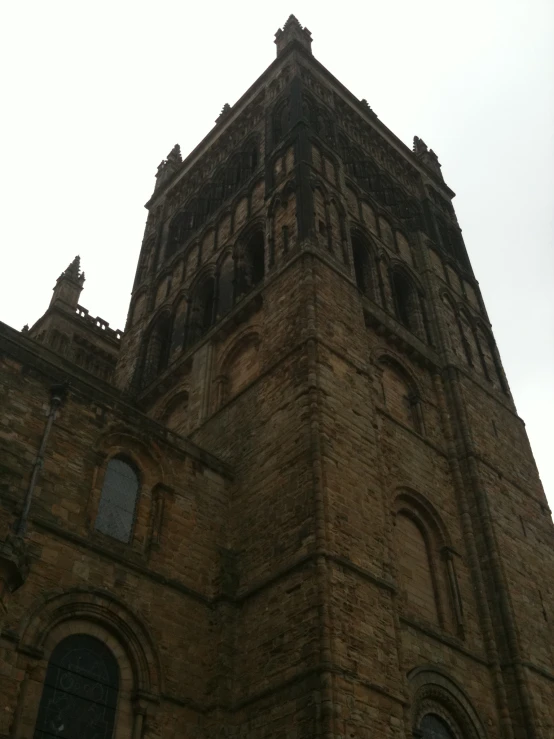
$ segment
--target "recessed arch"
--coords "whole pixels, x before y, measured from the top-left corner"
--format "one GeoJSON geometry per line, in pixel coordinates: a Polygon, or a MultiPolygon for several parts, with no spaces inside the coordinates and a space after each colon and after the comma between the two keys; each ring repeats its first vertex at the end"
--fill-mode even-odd
{"type": "Polygon", "coordinates": [[[372,241],[360,228],[356,227],[351,230],[352,258],[355,278],[358,289],[366,296],[375,300],[377,295],[376,280],[375,250],[372,241]]]}
{"type": "Polygon", "coordinates": [[[169,361],[171,344],[172,326],[172,316],[169,310],[164,309],[163,311],[157,314],[151,322],[146,335],[145,346],[146,346],[142,378],[142,386],[145,387],[149,384],[154,381],[157,376],[167,368],[169,361]]]}
{"type": "Polygon", "coordinates": [[[408,610],[463,638],[465,630],[464,621],[464,611],[455,564],[456,556],[447,527],[437,510],[427,497],[409,487],[402,486],[395,489],[392,510],[394,525],[394,552],[399,580],[405,604],[408,610]]]}
{"type": "Polygon", "coordinates": [[[412,374],[405,366],[403,362],[388,352],[377,355],[375,363],[379,373],[382,401],[386,410],[397,421],[420,434],[424,432],[423,414],[421,406],[421,396],[418,384],[412,374]]]}
{"type": "Polygon", "coordinates": [[[487,739],[487,733],[483,724],[468,695],[457,681],[443,669],[437,666],[425,665],[413,669],[408,674],[408,685],[412,695],[411,710],[411,725],[414,731],[419,731],[425,716],[436,715],[447,725],[456,739],[461,736],[465,739],[487,739]]]}
{"type": "Polygon", "coordinates": [[[144,285],[133,296],[129,312],[128,325],[129,328],[137,323],[142,319],[145,314],[147,303],[147,289],[144,285]]]}
{"type": "Polygon", "coordinates": [[[291,109],[289,96],[280,99],[274,106],[272,114],[272,123],[273,143],[276,144],[287,134],[290,129],[291,121],[291,109]]]}
{"type": "Polygon", "coordinates": [[[189,394],[188,390],[181,390],[171,396],[165,403],[160,417],[165,426],[179,434],[183,435],[187,432],[189,425],[189,415],[188,411],[189,401],[189,394]]]}
{"type": "Polygon", "coordinates": [[[125,426],[116,424],[110,427],[97,441],[94,448],[97,468],[100,474],[95,476],[97,485],[102,482],[102,473],[110,459],[119,455],[129,458],[137,470],[141,480],[141,488],[150,489],[154,484],[167,482],[167,472],[164,465],[165,461],[157,448],[146,435],[141,437],[136,431],[125,426]]]}
{"type": "Polygon", "coordinates": [[[422,301],[423,292],[413,274],[406,267],[395,260],[391,262],[391,266],[389,272],[391,289],[395,314],[399,322],[410,331],[422,339],[425,332],[424,327],[422,301]]]}
{"type": "Polygon", "coordinates": [[[217,404],[219,405],[235,395],[257,377],[260,369],[259,350],[261,343],[261,337],[259,328],[252,325],[240,333],[226,349],[219,359],[215,381],[217,386],[217,404]]]}
{"type": "Polygon", "coordinates": [[[394,494],[394,509],[395,513],[404,511],[424,521],[426,526],[431,530],[437,538],[438,547],[452,547],[451,538],[441,516],[428,498],[412,488],[407,486],[395,487],[394,494]]]}
{"type": "Polygon", "coordinates": [[[404,605],[404,610],[437,626],[441,624],[441,618],[439,606],[439,590],[436,580],[436,574],[433,570],[433,555],[431,543],[425,527],[417,516],[411,515],[411,510],[401,507],[395,514],[393,532],[396,573],[399,589],[399,593],[404,605]]]}
{"type": "Polygon", "coordinates": [[[215,298],[216,292],[215,267],[210,264],[210,270],[205,270],[197,278],[193,287],[191,287],[191,303],[190,312],[185,341],[186,346],[190,346],[205,335],[209,331],[215,320],[215,298]]]}
{"type": "Polygon", "coordinates": [[[37,605],[22,621],[20,629],[20,648],[42,653],[48,658],[48,637],[54,629],[64,623],[75,621],[81,621],[100,624],[110,633],[114,635],[128,656],[132,666],[134,683],[137,690],[153,697],[158,696],[162,689],[162,677],[160,660],[152,638],[145,626],[129,608],[110,593],[96,589],[75,588],[61,593],[49,593],[42,597],[37,605]]]}
{"type": "Polygon", "coordinates": [[[222,317],[232,309],[235,298],[235,261],[232,249],[228,247],[223,251],[218,260],[217,269],[216,321],[222,317]]]}
{"type": "Polygon", "coordinates": [[[234,250],[235,258],[235,299],[237,300],[260,284],[264,280],[266,259],[265,250],[265,230],[260,219],[258,219],[239,234],[234,250]]]}

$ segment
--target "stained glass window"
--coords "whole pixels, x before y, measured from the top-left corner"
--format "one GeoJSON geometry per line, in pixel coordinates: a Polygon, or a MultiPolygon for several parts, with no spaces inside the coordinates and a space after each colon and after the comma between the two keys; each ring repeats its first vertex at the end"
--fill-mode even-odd
{"type": "Polygon", "coordinates": [[[95,525],[97,530],[123,542],[129,542],[131,536],[139,484],[139,480],[136,472],[127,462],[118,458],[113,458],[109,462],[107,467],[95,525]]]}
{"type": "Polygon", "coordinates": [[[428,714],[423,717],[420,727],[423,739],[455,739],[454,735],[444,720],[435,714],[428,714]]]}
{"type": "Polygon", "coordinates": [[[111,739],[113,735],[119,677],[118,665],[112,653],[104,643],[95,638],[81,634],[68,637],[57,645],[53,653],[48,666],[33,739],[111,739]]]}

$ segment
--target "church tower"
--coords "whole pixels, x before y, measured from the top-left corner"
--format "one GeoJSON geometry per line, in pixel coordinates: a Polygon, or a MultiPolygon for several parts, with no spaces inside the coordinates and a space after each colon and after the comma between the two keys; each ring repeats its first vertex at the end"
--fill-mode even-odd
{"type": "Polygon", "coordinates": [[[236,474],[228,511],[227,572],[219,608],[225,645],[217,700],[236,709],[233,720],[241,736],[270,737],[546,737],[553,727],[553,536],[549,512],[521,419],[517,416],[476,278],[473,273],[437,155],[417,136],[410,151],[379,119],[366,100],[358,100],[312,56],[310,32],[293,15],[276,35],[277,59],[233,107],[225,105],[211,133],[183,162],[177,145],[158,169],[116,379],[147,413],[232,464],[236,474]]]}
{"type": "MultiPolygon", "coordinates": [[[[27,489],[26,512],[28,566],[7,603],[2,637],[11,671],[3,668],[0,689],[10,696],[10,737],[67,736],[48,732],[48,675],[65,674],[63,645],[86,633],[80,648],[106,666],[112,685],[102,737],[168,739],[175,737],[264,739],[551,739],[554,735],[554,528],[524,428],[513,401],[438,157],[418,136],[410,149],[383,124],[366,100],[358,100],[313,57],[311,33],[292,15],[276,35],[277,58],[233,106],[226,104],[208,136],[184,160],[177,144],[158,168],[125,329],[117,338],[117,365],[110,386],[79,368],[48,418],[48,441],[36,421],[33,442],[43,455],[27,489]]],[[[48,350],[24,336],[14,357],[37,368],[25,374],[26,388],[39,376],[63,380],[48,350]]],[[[76,260],[59,280],[72,288],[65,301],[78,319],[82,277],[76,260]]],[[[15,470],[9,487],[10,512],[21,510],[15,470]]],[[[10,334],[0,345],[6,353],[18,342],[10,334]]]]}

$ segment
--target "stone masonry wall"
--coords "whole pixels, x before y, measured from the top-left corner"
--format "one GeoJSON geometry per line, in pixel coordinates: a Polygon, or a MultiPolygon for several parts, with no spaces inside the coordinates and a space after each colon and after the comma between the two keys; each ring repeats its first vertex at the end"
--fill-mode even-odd
{"type": "Polygon", "coordinates": [[[163,429],[103,391],[61,371],[54,355],[23,340],[5,326],[2,331],[0,444],[2,451],[2,535],[4,539],[19,514],[46,421],[51,383],[62,377],[72,380],[66,400],[56,416],[45,453],[44,465],[34,492],[26,534],[30,571],[23,586],[5,599],[7,610],[2,619],[1,736],[31,737],[42,688],[43,676],[51,647],[49,635],[73,618],[87,619],[79,628],[87,633],[95,622],[103,639],[103,628],[109,631],[115,652],[132,653],[135,639],[149,676],[140,677],[139,663],[131,664],[127,718],[124,697],[116,737],[128,736],[137,709],[131,702],[138,689],[145,692],[146,736],[161,736],[176,719],[190,733],[200,730],[203,708],[210,702],[216,665],[215,645],[219,626],[212,604],[220,582],[220,547],[224,534],[229,488],[229,471],[224,465],[179,437],[169,438],[163,429]],[[133,459],[142,477],[132,540],[125,545],[93,529],[104,467],[113,453],[123,453],[133,459]]]}

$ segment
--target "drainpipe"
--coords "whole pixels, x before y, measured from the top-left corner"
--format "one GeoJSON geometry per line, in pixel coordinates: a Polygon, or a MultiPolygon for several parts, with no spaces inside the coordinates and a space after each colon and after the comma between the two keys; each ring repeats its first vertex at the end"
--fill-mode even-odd
{"type": "Polygon", "coordinates": [[[23,510],[15,529],[17,537],[23,538],[26,531],[27,522],[35,486],[44,463],[44,455],[50,433],[57,410],[60,408],[65,398],[67,388],[67,384],[56,384],[51,387],[50,392],[51,397],[50,404],[50,408],[43,436],[33,468],[31,477],[25,498],[23,510]]]}

